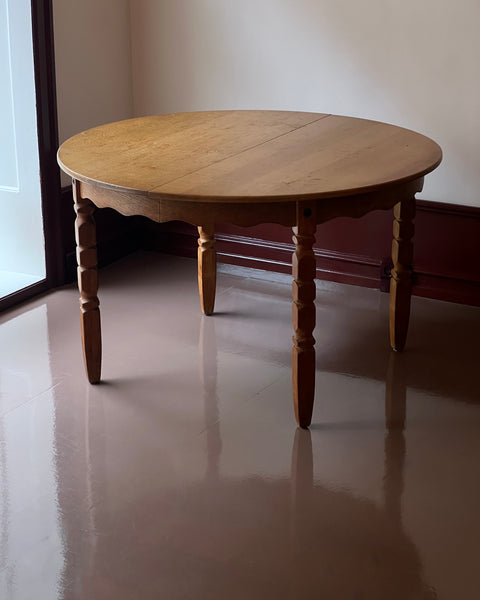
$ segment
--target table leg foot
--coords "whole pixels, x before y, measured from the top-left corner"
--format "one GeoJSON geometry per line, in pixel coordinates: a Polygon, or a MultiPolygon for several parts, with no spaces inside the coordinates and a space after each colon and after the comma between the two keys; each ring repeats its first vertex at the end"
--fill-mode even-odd
{"type": "Polygon", "coordinates": [[[393,264],[390,293],[390,337],[391,347],[397,351],[402,351],[406,342],[409,320],[412,283],[412,271],[413,247],[412,239],[414,231],[413,219],[415,214],[415,199],[411,198],[398,203],[394,208],[394,219],[393,232],[392,255],[393,264]]]}
{"type": "Polygon", "coordinates": [[[78,267],[77,271],[80,296],[80,316],[83,354],[86,372],[89,382],[93,384],[99,382],[101,377],[101,330],[99,304],[99,300],[97,296],[98,287],[96,229],[93,217],[95,206],[91,201],[80,196],[79,186],[77,182],[73,182],[74,200],[74,206],[77,216],[75,222],[75,233],[77,248],[76,252],[78,267]]]}
{"type": "Polygon", "coordinates": [[[296,420],[300,427],[306,428],[310,425],[313,411],[315,383],[315,355],[313,331],[315,326],[316,313],[315,304],[316,289],[315,285],[316,265],[313,247],[315,240],[316,224],[314,210],[315,206],[307,203],[297,203],[297,226],[293,228],[294,236],[295,250],[292,263],[293,281],[292,287],[293,297],[292,314],[294,330],[292,356],[292,376],[294,405],[296,420]]]}
{"type": "Polygon", "coordinates": [[[216,256],[214,232],[214,225],[207,225],[198,228],[199,237],[198,242],[198,281],[200,300],[202,310],[205,315],[211,315],[214,311],[216,284],[216,256]]]}

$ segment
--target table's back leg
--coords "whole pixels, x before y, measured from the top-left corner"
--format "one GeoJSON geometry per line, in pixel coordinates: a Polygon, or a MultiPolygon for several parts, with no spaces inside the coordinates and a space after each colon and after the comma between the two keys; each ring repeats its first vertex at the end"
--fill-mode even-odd
{"type": "Polygon", "coordinates": [[[214,225],[205,225],[198,227],[199,238],[198,241],[198,281],[200,300],[202,310],[205,315],[211,315],[214,311],[216,284],[216,256],[214,232],[214,225]]]}
{"type": "Polygon", "coordinates": [[[397,351],[403,350],[406,340],[409,322],[412,282],[412,270],[413,248],[412,238],[414,231],[413,219],[415,215],[415,199],[411,197],[395,205],[394,212],[392,255],[393,264],[390,293],[390,337],[391,347],[397,351]]]}
{"type": "Polygon", "coordinates": [[[75,233],[77,248],[76,252],[78,267],[77,271],[80,296],[80,316],[83,352],[86,372],[90,383],[96,383],[100,381],[101,373],[101,331],[99,301],[97,296],[98,286],[96,233],[96,228],[93,216],[96,206],[89,200],[81,197],[78,182],[73,182],[74,202],[75,211],[77,215],[75,222],[75,233]]]}
{"type": "Polygon", "coordinates": [[[295,248],[292,261],[293,281],[292,287],[293,297],[292,313],[294,330],[292,356],[292,377],[295,414],[297,422],[303,429],[310,425],[313,411],[315,383],[315,355],[313,331],[315,326],[316,314],[315,302],[316,290],[315,284],[316,264],[313,246],[315,239],[316,223],[314,210],[316,205],[300,201],[297,205],[297,226],[293,228],[295,248]]]}

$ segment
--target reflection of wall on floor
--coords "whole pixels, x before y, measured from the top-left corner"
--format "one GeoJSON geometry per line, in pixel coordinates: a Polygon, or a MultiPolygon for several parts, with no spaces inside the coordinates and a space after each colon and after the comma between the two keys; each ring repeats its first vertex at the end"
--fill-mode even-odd
{"type": "Polygon", "coordinates": [[[41,276],[10,271],[0,270],[0,298],[6,296],[31,285],[43,279],[41,276]]]}
{"type": "MultiPolygon", "coordinates": [[[[480,306],[480,270],[477,265],[480,254],[480,209],[476,208],[422,201],[417,201],[414,243],[414,295],[480,306]]],[[[374,211],[359,219],[343,218],[334,219],[317,227],[315,250],[317,262],[317,278],[337,282],[388,290],[393,217],[390,211],[374,211]]],[[[293,248],[290,229],[276,225],[264,225],[248,228],[222,224],[217,226],[217,249],[219,262],[290,274],[293,248]]],[[[196,229],[192,226],[178,222],[157,225],[151,222],[145,222],[144,247],[178,255],[194,257],[196,252],[196,229]]]]}
{"type": "Polygon", "coordinates": [[[56,470],[52,466],[55,462],[56,451],[55,440],[55,406],[52,375],[49,361],[50,351],[47,324],[47,305],[42,305],[18,316],[13,320],[3,322],[0,328],[0,347],[2,351],[0,377],[0,594],[1,598],[56,598],[63,565],[62,553],[57,550],[62,546],[58,509],[56,470]],[[25,410],[28,414],[33,410],[29,402],[34,399],[42,405],[31,419],[25,417],[25,410]],[[38,557],[37,548],[42,541],[42,556],[38,557]]]}
{"type": "MultiPolygon", "coordinates": [[[[356,595],[374,600],[436,597],[426,584],[419,554],[403,528],[401,513],[401,501],[404,485],[405,444],[402,419],[386,434],[384,445],[384,470],[380,505],[367,498],[330,486],[319,477],[314,480],[314,459],[311,436],[323,436],[321,431],[292,430],[293,444],[289,466],[283,465],[286,474],[277,477],[248,475],[234,477],[221,474],[225,448],[232,440],[222,438],[218,388],[217,338],[214,319],[201,316],[199,344],[199,379],[203,388],[206,432],[206,468],[195,477],[183,480],[182,485],[154,484],[150,495],[136,494],[133,485],[123,494],[115,493],[103,470],[115,448],[96,443],[90,449],[89,436],[99,426],[100,406],[85,414],[85,462],[78,461],[79,472],[74,476],[66,473],[82,498],[87,492],[107,502],[87,512],[77,511],[75,523],[64,521],[66,547],[65,580],[75,582],[75,573],[86,571],[93,576],[91,584],[99,594],[107,589],[111,593],[130,587],[140,595],[151,589],[148,573],[154,560],[158,574],[176,570],[180,560],[185,573],[185,580],[176,582],[175,590],[166,588],[168,597],[183,597],[194,590],[198,593],[208,591],[208,597],[233,597],[231,592],[250,580],[255,598],[265,597],[286,598],[308,596],[350,598],[356,595]],[[94,556],[90,556],[92,566],[101,565],[102,577],[94,577],[96,571],[78,561],[74,550],[78,545],[78,530],[86,540],[89,532],[95,532],[94,556]],[[101,512],[100,528],[108,522],[108,532],[115,532],[115,547],[129,551],[113,553],[111,537],[95,525],[95,511],[101,512]]],[[[389,381],[389,414],[403,415],[403,406],[394,408],[397,401],[404,402],[403,387],[389,381]]],[[[157,473],[163,473],[161,465],[170,461],[166,452],[158,456],[157,473]]],[[[172,585],[166,574],[164,586],[172,585]]],[[[396,377],[395,370],[391,368],[389,377],[396,377]]],[[[68,508],[61,515],[72,515],[68,508]]]]}

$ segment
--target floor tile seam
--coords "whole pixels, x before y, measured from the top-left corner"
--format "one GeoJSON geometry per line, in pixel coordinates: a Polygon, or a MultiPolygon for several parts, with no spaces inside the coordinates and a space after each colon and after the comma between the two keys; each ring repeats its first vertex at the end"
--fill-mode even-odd
{"type": "Polygon", "coordinates": [[[28,404],[36,400],[40,397],[49,392],[53,390],[61,384],[65,380],[63,379],[46,389],[30,397],[20,404],[9,410],[8,410],[0,416],[0,420],[9,415],[18,409],[24,407],[28,404]]]}
{"type": "Polygon", "coordinates": [[[3,419],[11,414],[18,409],[24,407],[30,403],[36,398],[39,396],[37,394],[36,396],[28,398],[16,406],[8,410],[0,415],[0,421],[4,420],[3,419]]]}
{"type": "Polygon", "coordinates": [[[223,295],[228,292],[230,292],[233,288],[233,290],[236,289],[236,286],[232,284],[232,285],[229,286],[219,291],[218,289],[216,292],[216,297],[222,296],[223,295]]]}
{"type": "MultiPolygon", "coordinates": [[[[261,394],[274,385],[280,380],[287,377],[286,373],[282,373],[274,379],[274,380],[267,384],[251,395],[247,396],[241,405],[245,405],[251,403],[253,399],[257,396],[261,394]]],[[[221,423],[222,418],[220,416],[199,431],[198,436],[202,435],[215,425],[217,425],[221,423]]],[[[237,406],[235,403],[230,409],[226,409],[228,414],[232,414],[237,406]]]]}
{"type": "Polygon", "coordinates": [[[268,384],[263,387],[254,394],[249,398],[248,397],[247,402],[249,402],[264,392],[275,384],[279,382],[282,378],[287,378],[287,376],[290,380],[290,373],[284,373],[282,372],[281,374],[268,384]]]}
{"type": "MultiPolygon", "coordinates": [[[[278,360],[265,358],[265,357],[260,358],[250,353],[248,354],[237,351],[232,350],[219,347],[218,350],[230,356],[236,356],[240,358],[249,359],[254,359],[255,361],[259,361],[273,367],[276,367],[283,370],[288,370],[288,374],[292,373],[291,372],[291,361],[282,362],[278,360]]],[[[286,350],[285,353],[286,355],[288,351],[291,355],[291,351],[286,350]]]]}

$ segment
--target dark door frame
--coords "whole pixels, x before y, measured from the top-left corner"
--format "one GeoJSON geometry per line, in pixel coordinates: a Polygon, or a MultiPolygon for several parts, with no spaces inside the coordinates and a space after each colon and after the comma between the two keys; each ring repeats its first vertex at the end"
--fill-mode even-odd
{"type": "Polygon", "coordinates": [[[61,237],[60,206],[61,194],[59,169],[56,162],[56,153],[58,145],[58,131],[56,89],[52,0],[31,0],[32,27],[38,138],[43,219],[46,262],[46,279],[0,299],[0,311],[12,307],[27,299],[46,291],[65,282],[65,254],[61,237]]]}

